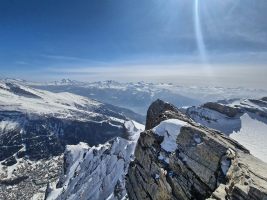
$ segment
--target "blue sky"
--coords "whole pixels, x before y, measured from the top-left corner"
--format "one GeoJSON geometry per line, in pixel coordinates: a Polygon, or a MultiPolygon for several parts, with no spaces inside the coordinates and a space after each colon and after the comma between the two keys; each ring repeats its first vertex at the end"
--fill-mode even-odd
{"type": "Polygon", "coordinates": [[[259,74],[266,73],[267,55],[267,0],[146,0],[31,0],[0,0],[0,62],[1,76],[9,76],[19,78],[42,80],[49,80],[64,77],[86,80],[92,78],[97,79],[101,78],[106,79],[113,78],[120,79],[118,72],[125,71],[122,77],[142,69],[151,70],[156,67],[159,73],[164,73],[167,66],[178,73],[182,69],[200,70],[205,74],[207,70],[216,73],[217,69],[245,67],[248,71],[257,68],[259,74]],[[200,32],[206,55],[204,61],[199,44],[199,32],[200,32]],[[198,1],[198,12],[196,17],[196,5],[198,1]],[[105,68],[109,73],[109,77],[105,72],[105,68]],[[117,76],[111,76],[113,71],[117,76]],[[201,27],[197,32],[196,27],[201,27]]]}

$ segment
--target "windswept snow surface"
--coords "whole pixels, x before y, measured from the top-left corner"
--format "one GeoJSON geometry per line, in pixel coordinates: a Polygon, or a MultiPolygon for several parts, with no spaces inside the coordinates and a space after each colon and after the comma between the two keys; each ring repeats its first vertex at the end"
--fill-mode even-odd
{"type": "Polygon", "coordinates": [[[129,140],[118,137],[102,145],[90,147],[84,143],[81,143],[77,145],[68,145],[65,153],[66,159],[67,169],[64,176],[61,177],[62,187],[56,188],[54,185],[48,197],[48,200],[56,199],[73,200],[78,198],[81,200],[89,199],[94,200],[102,200],[107,199],[112,200],[124,198],[126,194],[125,183],[125,176],[128,170],[128,166],[131,160],[133,160],[136,143],[139,137],[140,132],[144,130],[144,126],[133,121],[129,121],[124,124],[127,130],[132,137],[133,140],[129,140]]]}
{"type": "Polygon", "coordinates": [[[267,124],[252,118],[246,113],[245,114],[241,116],[241,127],[240,131],[235,132],[235,131],[229,136],[232,138],[236,140],[245,147],[250,150],[251,153],[262,160],[267,163],[267,124]]]}
{"type": "Polygon", "coordinates": [[[177,137],[180,133],[180,131],[181,127],[186,126],[190,126],[188,123],[177,119],[167,119],[169,120],[162,121],[159,125],[154,128],[153,127],[153,132],[158,135],[161,136],[165,137],[164,138],[163,142],[161,144],[161,148],[168,152],[173,152],[177,149],[177,145],[176,141],[177,137]]]}

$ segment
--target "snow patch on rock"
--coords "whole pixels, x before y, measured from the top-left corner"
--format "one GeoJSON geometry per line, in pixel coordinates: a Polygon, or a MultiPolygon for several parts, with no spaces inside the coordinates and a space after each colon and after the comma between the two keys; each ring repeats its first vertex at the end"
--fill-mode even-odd
{"type": "Polygon", "coordinates": [[[153,132],[158,135],[161,136],[165,137],[164,138],[163,142],[161,144],[161,148],[168,152],[173,152],[177,149],[177,145],[176,141],[177,137],[180,133],[180,131],[181,127],[186,126],[190,126],[188,123],[177,119],[167,119],[169,120],[162,121],[159,125],[154,128],[153,127],[153,132]]]}

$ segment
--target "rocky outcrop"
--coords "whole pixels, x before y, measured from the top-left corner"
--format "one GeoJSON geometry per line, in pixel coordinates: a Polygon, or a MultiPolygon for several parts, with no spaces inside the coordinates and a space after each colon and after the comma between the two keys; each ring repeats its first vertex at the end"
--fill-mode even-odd
{"type": "Polygon", "coordinates": [[[233,140],[217,131],[199,125],[187,117],[172,105],[157,99],[150,107],[148,111],[146,129],[140,136],[135,152],[135,159],[130,165],[128,172],[126,184],[128,194],[130,199],[138,200],[151,199],[208,199],[267,199],[267,165],[251,155],[248,150],[233,140]]]}
{"type": "Polygon", "coordinates": [[[224,114],[229,117],[235,117],[239,112],[240,111],[236,108],[231,107],[226,105],[224,105],[214,102],[208,102],[203,105],[204,108],[206,108],[217,111],[218,112],[224,114]]]}
{"type": "Polygon", "coordinates": [[[159,99],[158,99],[152,103],[149,108],[147,112],[146,125],[145,127],[147,131],[148,130],[154,127],[164,120],[164,119],[175,118],[175,116],[179,115],[179,118],[183,120],[184,121],[190,121],[190,119],[186,117],[183,113],[179,112],[178,108],[177,108],[173,105],[165,102],[159,99]]]}

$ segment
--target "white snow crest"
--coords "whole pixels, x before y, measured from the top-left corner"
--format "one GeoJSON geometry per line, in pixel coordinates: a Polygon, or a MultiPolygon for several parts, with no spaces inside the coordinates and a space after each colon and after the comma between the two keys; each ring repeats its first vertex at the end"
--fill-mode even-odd
{"type": "Polygon", "coordinates": [[[16,129],[19,125],[19,123],[13,121],[3,120],[4,121],[0,121],[0,131],[11,131],[16,129]]]}
{"type": "Polygon", "coordinates": [[[169,120],[162,121],[159,125],[154,128],[153,127],[153,132],[158,135],[160,136],[164,136],[164,139],[162,143],[161,144],[162,149],[163,149],[168,152],[174,152],[177,148],[176,138],[180,133],[180,131],[181,127],[186,126],[190,126],[188,123],[177,119],[167,119],[169,120]]]}
{"type": "Polygon", "coordinates": [[[53,187],[48,197],[49,200],[59,199],[74,200],[78,198],[82,200],[89,199],[108,199],[113,200],[118,199],[118,194],[115,193],[119,191],[120,199],[126,196],[125,181],[125,176],[127,173],[129,164],[133,157],[135,148],[140,132],[144,130],[144,126],[133,121],[126,121],[125,125],[130,135],[135,139],[131,140],[128,140],[118,137],[109,142],[101,145],[90,147],[85,143],[80,143],[77,145],[67,145],[66,154],[67,152],[67,162],[69,164],[62,189],[53,187]]]}
{"type": "Polygon", "coordinates": [[[135,141],[137,141],[139,138],[141,132],[145,130],[145,126],[144,125],[131,120],[129,121],[125,121],[124,123],[124,127],[126,128],[129,135],[130,140],[135,141]]]}

